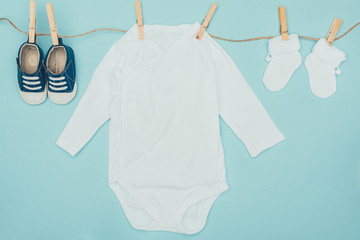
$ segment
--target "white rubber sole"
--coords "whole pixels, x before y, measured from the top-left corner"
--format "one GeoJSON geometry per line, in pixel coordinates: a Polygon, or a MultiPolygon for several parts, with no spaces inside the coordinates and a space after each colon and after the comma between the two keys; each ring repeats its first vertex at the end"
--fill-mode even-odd
{"type": "Polygon", "coordinates": [[[75,96],[77,91],[77,85],[75,82],[73,91],[69,93],[59,93],[48,91],[48,95],[50,100],[55,103],[58,104],[66,104],[70,102],[75,96]]]}
{"type": "Polygon", "coordinates": [[[34,105],[38,105],[42,103],[46,100],[47,94],[47,89],[45,86],[45,90],[42,92],[26,92],[22,91],[19,89],[20,94],[24,101],[29,104],[34,105]]]}

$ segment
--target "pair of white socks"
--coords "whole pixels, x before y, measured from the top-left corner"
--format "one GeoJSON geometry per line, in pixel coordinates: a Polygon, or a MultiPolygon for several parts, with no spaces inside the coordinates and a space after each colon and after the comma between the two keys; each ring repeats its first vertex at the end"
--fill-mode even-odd
{"type": "MultiPolygon", "coordinates": [[[[336,92],[336,80],[335,73],[340,75],[341,71],[339,69],[340,63],[346,59],[345,54],[334,46],[330,46],[327,44],[325,39],[320,39],[314,47],[311,53],[305,58],[305,66],[308,72],[310,87],[313,94],[321,98],[325,98],[329,97],[336,92]]],[[[269,54],[266,59],[269,63],[263,78],[263,82],[267,89],[271,91],[278,91],[284,88],[293,74],[300,66],[303,61],[299,52],[300,46],[298,35],[294,34],[290,34],[287,41],[282,40],[282,36],[279,36],[269,40],[269,54]]]]}

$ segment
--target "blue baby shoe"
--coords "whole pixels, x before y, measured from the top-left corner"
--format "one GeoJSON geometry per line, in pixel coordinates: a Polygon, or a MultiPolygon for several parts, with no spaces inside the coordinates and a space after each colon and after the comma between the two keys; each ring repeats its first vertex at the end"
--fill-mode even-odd
{"type": "Polygon", "coordinates": [[[47,94],[46,80],[44,71],[43,56],[43,52],[36,43],[25,42],[21,46],[19,50],[17,59],[16,59],[18,71],[18,82],[20,94],[26,103],[34,105],[40,104],[45,101],[47,94]]]}
{"type": "Polygon", "coordinates": [[[76,94],[77,88],[76,82],[75,61],[74,53],[72,49],[68,46],[64,45],[61,38],[59,38],[59,45],[54,45],[50,47],[45,58],[45,68],[46,76],[48,83],[48,95],[51,101],[58,104],[66,104],[72,100],[76,94]]]}

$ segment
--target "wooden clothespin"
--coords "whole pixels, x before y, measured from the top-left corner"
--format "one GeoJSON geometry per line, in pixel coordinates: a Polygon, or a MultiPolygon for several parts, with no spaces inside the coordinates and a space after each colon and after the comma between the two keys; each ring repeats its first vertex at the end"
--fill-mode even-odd
{"type": "Polygon", "coordinates": [[[196,38],[200,40],[201,40],[202,37],[205,31],[208,26],[211,19],[217,7],[217,4],[215,3],[213,3],[209,11],[203,21],[198,32],[196,38]]]}
{"type": "Polygon", "coordinates": [[[144,29],[142,16],[141,5],[140,1],[136,1],[135,4],[136,13],[138,29],[139,35],[139,39],[142,40],[144,39],[144,29]]]}
{"type": "Polygon", "coordinates": [[[337,19],[335,18],[326,37],[327,44],[330,46],[332,45],[335,38],[340,27],[342,23],[342,21],[341,19],[337,19]]]}
{"type": "Polygon", "coordinates": [[[337,19],[336,17],[333,21],[331,26],[325,38],[327,41],[329,37],[332,32],[337,20],[337,19]]]}
{"type": "Polygon", "coordinates": [[[35,43],[36,37],[36,18],[35,11],[36,11],[35,1],[30,1],[30,6],[29,23],[29,43],[35,43]]]}
{"type": "Polygon", "coordinates": [[[280,27],[280,31],[282,38],[282,40],[288,40],[288,32],[286,16],[285,8],[286,7],[282,6],[278,8],[279,15],[280,27]]]}
{"type": "Polygon", "coordinates": [[[58,39],[58,35],[55,20],[54,13],[52,5],[52,3],[48,3],[46,4],[48,19],[50,27],[51,34],[53,45],[59,45],[58,39]]]}

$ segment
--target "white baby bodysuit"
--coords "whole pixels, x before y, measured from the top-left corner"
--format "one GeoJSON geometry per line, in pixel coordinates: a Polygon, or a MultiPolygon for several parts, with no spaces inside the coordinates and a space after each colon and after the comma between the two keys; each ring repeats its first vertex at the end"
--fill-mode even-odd
{"type": "Polygon", "coordinates": [[[169,231],[190,234],[198,232],[204,227],[209,210],[217,197],[228,188],[225,173],[224,157],[219,128],[219,114],[246,146],[251,156],[255,157],[262,151],[283,140],[283,136],[276,127],[228,54],[206,33],[201,40],[195,38],[200,27],[199,23],[174,26],[152,25],[144,25],[145,39],[140,41],[136,24],[119,40],[114,44],[96,69],[87,89],[57,142],[59,146],[74,155],[88,142],[103,123],[110,119],[109,134],[109,185],[119,200],[131,224],[137,229],[169,231]]]}

